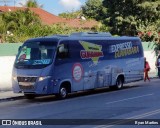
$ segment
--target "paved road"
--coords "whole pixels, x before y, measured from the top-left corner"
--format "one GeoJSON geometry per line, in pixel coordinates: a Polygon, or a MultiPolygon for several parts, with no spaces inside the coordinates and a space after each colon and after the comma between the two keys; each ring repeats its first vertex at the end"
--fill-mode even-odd
{"type": "MultiPolygon", "coordinates": [[[[70,95],[68,99],[63,100],[59,100],[52,96],[43,97],[39,97],[32,101],[25,99],[10,101],[6,102],[0,102],[0,119],[33,119],[61,119],[59,120],[51,120],[52,122],[57,123],[57,125],[47,126],[38,126],[41,127],[54,127],[52,128],[60,127],[65,128],[63,127],[70,128],[70,127],[77,128],[103,128],[114,127],[119,128],[142,127],[158,128],[160,125],[160,121],[155,119],[160,119],[160,79],[152,79],[151,82],[144,83],[143,81],[130,84],[127,84],[125,88],[121,90],[117,91],[111,91],[108,89],[102,89],[90,92],[86,92],[75,94],[70,95]],[[159,123],[159,125],[139,125],[141,126],[134,125],[116,125],[119,124],[128,123],[130,124],[129,120],[123,120],[126,119],[136,119],[134,122],[135,123],[143,124],[144,121],[148,121],[153,124],[159,123]],[[62,126],[58,125],[60,120],[66,124],[68,123],[65,121],[69,121],[69,124],[62,126]],[[84,124],[86,120],[89,125],[74,125],[72,124],[80,123],[84,124]],[[113,122],[109,125],[106,125],[105,122],[109,122],[113,122]],[[67,120],[69,119],[83,119],[81,120],[67,120]],[[112,119],[121,119],[119,120],[110,120],[112,119]],[[139,119],[145,119],[143,120],[137,120],[139,119]],[[100,120],[105,119],[107,120],[100,120]]],[[[16,128],[19,126],[11,126],[16,128]]],[[[133,121],[131,123],[133,124],[133,121]]]]}

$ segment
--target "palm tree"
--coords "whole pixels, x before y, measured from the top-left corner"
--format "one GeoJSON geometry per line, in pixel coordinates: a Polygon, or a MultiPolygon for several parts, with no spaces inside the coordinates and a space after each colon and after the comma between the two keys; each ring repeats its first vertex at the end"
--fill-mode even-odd
{"type": "Polygon", "coordinates": [[[38,8],[42,8],[43,6],[44,5],[39,5],[37,1],[35,0],[27,0],[25,4],[19,3],[21,5],[25,7],[29,7],[38,8]]]}

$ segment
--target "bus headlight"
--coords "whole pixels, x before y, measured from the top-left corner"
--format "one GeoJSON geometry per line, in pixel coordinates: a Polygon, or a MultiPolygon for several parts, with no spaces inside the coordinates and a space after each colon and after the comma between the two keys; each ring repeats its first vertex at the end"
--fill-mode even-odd
{"type": "Polygon", "coordinates": [[[17,76],[12,76],[12,79],[15,81],[17,81],[17,76]]]}
{"type": "Polygon", "coordinates": [[[51,78],[51,76],[46,76],[42,77],[39,77],[39,80],[37,81],[42,81],[46,79],[51,78]]]}

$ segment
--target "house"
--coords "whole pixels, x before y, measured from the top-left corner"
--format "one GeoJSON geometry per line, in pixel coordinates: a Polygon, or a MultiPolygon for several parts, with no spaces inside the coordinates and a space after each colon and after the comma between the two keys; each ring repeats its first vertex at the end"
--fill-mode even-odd
{"type": "MultiPolygon", "coordinates": [[[[86,20],[83,16],[83,18],[70,19],[62,18],[53,14],[50,13],[40,8],[28,8],[36,14],[39,15],[40,18],[43,24],[51,25],[54,24],[63,23],[71,27],[77,28],[81,28],[88,29],[93,28],[98,25],[98,22],[93,20],[86,20]]],[[[0,12],[6,12],[20,10],[24,10],[27,8],[25,7],[21,7],[5,6],[0,6],[0,12]]]]}

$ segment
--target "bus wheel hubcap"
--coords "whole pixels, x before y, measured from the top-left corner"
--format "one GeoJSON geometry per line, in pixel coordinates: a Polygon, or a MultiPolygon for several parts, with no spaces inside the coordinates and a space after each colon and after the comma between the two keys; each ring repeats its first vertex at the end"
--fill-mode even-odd
{"type": "Polygon", "coordinates": [[[64,97],[66,97],[67,93],[65,88],[61,88],[60,93],[61,91],[61,96],[64,97]]]}

